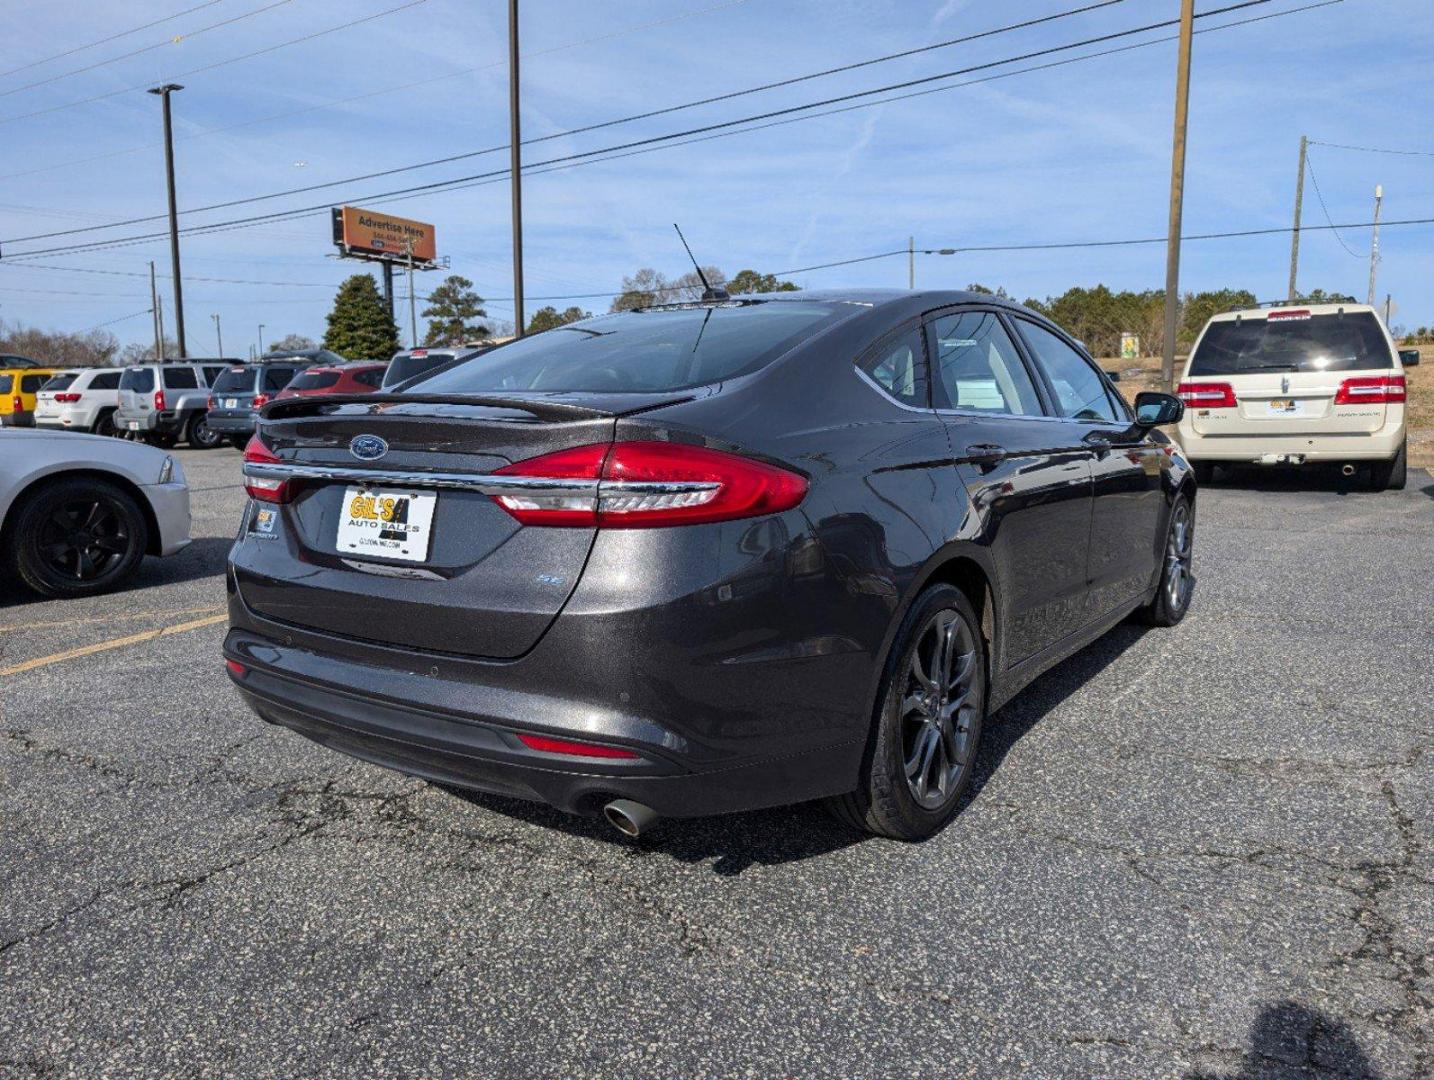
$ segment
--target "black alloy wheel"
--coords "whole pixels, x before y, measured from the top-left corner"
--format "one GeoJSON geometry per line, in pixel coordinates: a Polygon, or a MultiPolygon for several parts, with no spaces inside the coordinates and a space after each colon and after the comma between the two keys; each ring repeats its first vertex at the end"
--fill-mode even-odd
{"type": "Polygon", "coordinates": [[[221,433],[213,431],[208,425],[206,413],[196,413],[189,423],[186,432],[186,440],[192,448],[204,450],[214,449],[224,441],[224,437],[221,433]]]}
{"type": "Polygon", "coordinates": [[[1181,621],[1188,610],[1195,582],[1192,570],[1193,566],[1194,509],[1187,495],[1178,495],[1170,512],[1160,580],[1155,596],[1142,612],[1146,622],[1157,626],[1170,627],[1181,621]]]}
{"type": "Polygon", "coordinates": [[[26,499],[15,518],[3,559],[18,578],[37,593],[60,598],[83,596],[108,591],[123,583],[138,567],[148,543],[148,531],[143,513],[132,497],[112,483],[86,478],[54,480],[26,499]]]}

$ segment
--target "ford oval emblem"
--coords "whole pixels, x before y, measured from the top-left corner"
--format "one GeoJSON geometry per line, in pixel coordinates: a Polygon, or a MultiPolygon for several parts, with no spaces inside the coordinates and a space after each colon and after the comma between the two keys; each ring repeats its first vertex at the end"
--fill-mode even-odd
{"type": "Polygon", "coordinates": [[[384,457],[388,451],[388,443],[383,439],[375,435],[364,434],[356,436],[350,441],[349,450],[354,457],[366,461],[372,461],[384,457]]]}

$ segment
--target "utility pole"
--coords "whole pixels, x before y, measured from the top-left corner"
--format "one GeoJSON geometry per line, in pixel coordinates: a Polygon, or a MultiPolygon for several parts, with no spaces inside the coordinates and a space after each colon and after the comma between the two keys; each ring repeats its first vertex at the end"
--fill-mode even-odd
{"type": "Polygon", "coordinates": [[[1176,87],[1166,279],[1164,306],[1164,334],[1162,364],[1162,382],[1167,391],[1173,386],[1176,339],[1178,327],[1179,293],[1179,268],[1183,205],[1183,194],[1191,53],[1193,30],[1194,0],[1182,0],[1176,87]]]}
{"type": "Polygon", "coordinates": [[[914,237],[908,237],[908,288],[914,290],[914,237]]]}
{"type": "Polygon", "coordinates": [[[1392,294],[1387,293],[1384,308],[1384,319],[1386,327],[1389,327],[1390,321],[1392,314],[1392,294]]]}
{"type": "Polygon", "coordinates": [[[519,107],[519,25],[518,0],[509,0],[510,130],[510,162],[512,205],[513,260],[513,288],[516,336],[521,338],[525,332],[524,305],[521,191],[521,146],[519,107]]]}
{"type": "Polygon", "coordinates": [[[411,348],[418,348],[418,343],[416,316],[416,302],[414,278],[413,251],[412,239],[406,241],[407,268],[410,308],[411,334],[411,348]]]}
{"type": "Polygon", "coordinates": [[[216,336],[218,344],[218,351],[217,356],[222,359],[224,355],[222,340],[222,336],[221,319],[219,314],[215,313],[211,315],[216,328],[216,336]]]}
{"type": "Polygon", "coordinates": [[[187,358],[187,351],[183,315],[181,278],[172,136],[171,106],[170,99],[172,93],[184,89],[181,85],[171,83],[151,89],[147,92],[160,96],[162,107],[168,198],[168,208],[177,344],[179,359],[187,358]]]}
{"type": "Polygon", "coordinates": [[[156,296],[155,300],[156,306],[156,315],[158,334],[155,360],[160,361],[165,360],[164,351],[164,330],[163,307],[162,298],[156,296]]]}
{"type": "Polygon", "coordinates": [[[1295,193],[1293,229],[1292,234],[1289,281],[1286,298],[1292,301],[1298,297],[1297,286],[1297,271],[1301,224],[1303,185],[1305,173],[1308,141],[1307,136],[1301,135],[1300,142],[1298,175],[1295,193]]]}
{"type": "Polygon", "coordinates": [[[1382,198],[1382,185],[1376,185],[1371,248],[1368,297],[1367,301],[1370,306],[1375,304],[1376,290],[1377,265],[1379,260],[1379,226],[1382,198]]]}
{"type": "Polygon", "coordinates": [[[155,265],[152,259],[149,263],[150,273],[153,327],[155,338],[155,360],[160,362],[163,358],[163,339],[160,307],[157,289],[155,265]]]}
{"type": "Polygon", "coordinates": [[[265,328],[265,324],[258,324],[259,355],[262,356],[264,352],[263,343],[263,332],[265,328]]]}

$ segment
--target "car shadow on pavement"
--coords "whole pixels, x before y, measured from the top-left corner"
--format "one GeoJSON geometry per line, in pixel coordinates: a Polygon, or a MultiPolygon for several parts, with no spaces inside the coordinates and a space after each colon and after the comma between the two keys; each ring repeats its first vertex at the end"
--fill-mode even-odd
{"type": "MultiPolygon", "coordinates": [[[[209,577],[222,577],[228,553],[234,542],[232,537],[199,537],[181,552],[166,558],[145,557],[131,581],[109,595],[121,595],[159,586],[182,583],[209,577]]],[[[17,586],[0,585],[0,610],[35,603],[46,602],[50,599],[17,586]]],[[[226,602],[222,583],[217,583],[212,599],[216,607],[226,602]]]]}
{"type": "Polygon", "coordinates": [[[1288,1077],[1323,1076],[1337,1077],[1341,1080],[1381,1080],[1381,1074],[1369,1060],[1346,1024],[1321,1012],[1291,1001],[1282,1001],[1262,1008],[1251,1028],[1249,1049],[1243,1052],[1236,1071],[1196,1071],[1187,1074],[1186,1080],[1281,1080],[1288,1077]]]}
{"type": "MultiPolygon", "coordinates": [[[[599,819],[572,816],[541,804],[444,787],[450,794],[481,808],[538,826],[692,864],[710,862],[714,874],[733,877],[755,865],[778,865],[821,856],[877,838],[853,831],[826,813],[818,802],[715,817],[667,821],[636,840],[625,837],[599,819]]],[[[970,787],[963,798],[962,809],[976,799],[1012,747],[1041,720],[1138,641],[1146,629],[1126,622],[1042,676],[988,722],[970,787]]],[[[947,828],[960,829],[959,814],[947,828]]]]}
{"type": "Polygon", "coordinates": [[[1352,476],[1344,477],[1336,465],[1306,465],[1295,467],[1261,466],[1221,467],[1214,480],[1201,485],[1202,489],[1226,489],[1262,492],[1308,492],[1331,493],[1343,496],[1355,493],[1378,494],[1369,490],[1367,472],[1361,467],[1352,476]]]}

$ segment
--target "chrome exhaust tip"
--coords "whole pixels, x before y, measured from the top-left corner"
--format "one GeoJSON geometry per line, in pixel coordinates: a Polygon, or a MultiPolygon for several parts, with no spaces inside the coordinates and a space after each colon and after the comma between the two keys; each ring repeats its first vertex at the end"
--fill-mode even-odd
{"type": "Polygon", "coordinates": [[[1345,463],[1341,469],[1342,475],[1345,477],[1353,476],[1356,472],[1356,466],[1350,463],[1345,463]]]}
{"type": "Polygon", "coordinates": [[[659,819],[657,813],[645,805],[627,799],[616,799],[603,806],[603,815],[609,823],[620,832],[629,837],[636,837],[653,827],[659,819]]]}

